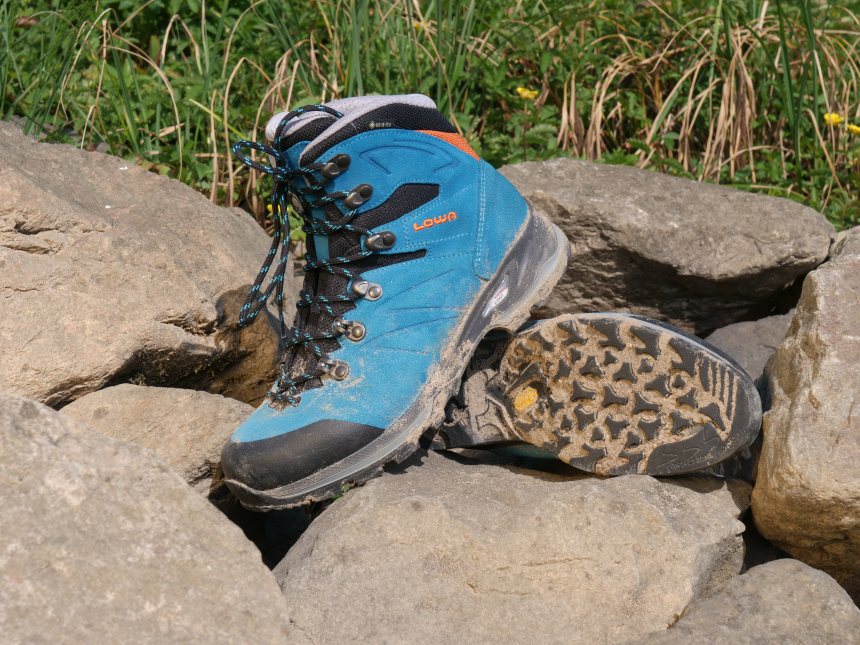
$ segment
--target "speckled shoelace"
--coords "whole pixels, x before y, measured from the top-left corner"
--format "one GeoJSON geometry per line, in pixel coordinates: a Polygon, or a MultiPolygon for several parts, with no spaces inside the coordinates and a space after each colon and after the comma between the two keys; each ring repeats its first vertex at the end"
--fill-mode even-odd
{"type": "MultiPolygon", "coordinates": [[[[280,373],[267,397],[276,404],[298,405],[301,397],[298,393],[304,383],[328,373],[326,354],[318,341],[337,339],[345,330],[337,325],[340,316],[331,306],[337,303],[351,303],[362,297],[353,293],[319,294],[308,288],[309,280],[299,294],[296,305],[298,311],[292,330],[288,330],[283,311],[283,294],[285,274],[288,266],[290,238],[287,206],[290,202],[303,220],[302,230],[309,236],[328,236],[346,231],[369,236],[371,230],[350,223],[357,213],[353,207],[335,222],[325,216],[314,218],[311,211],[345,199],[350,193],[344,192],[325,193],[325,185],[330,179],[323,172],[328,163],[314,163],[293,168],[281,148],[282,134],[289,122],[302,114],[313,111],[324,112],[340,119],[341,113],[325,105],[309,105],[291,111],[280,120],[272,146],[246,140],[238,141],[231,149],[237,158],[250,168],[272,176],[274,184],[270,201],[274,225],[272,244],[245,301],[240,310],[239,327],[252,324],[274,292],[285,350],[280,365],[280,373]],[[275,162],[274,166],[257,162],[245,153],[248,149],[268,154],[275,162]],[[303,363],[307,366],[296,374],[290,374],[304,362],[296,360],[301,350],[310,351],[317,360],[303,363]],[[301,315],[302,308],[326,313],[331,320],[325,325],[322,316],[301,315]],[[263,282],[278,254],[278,263],[267,286],[263,289],[263,282]]],[[[304,272],[322,271],[354,280],[361,277],[345,266],[374,254],[374,250],[360,250],[354,254],[319,260],[309,247],[304,272]]]]}

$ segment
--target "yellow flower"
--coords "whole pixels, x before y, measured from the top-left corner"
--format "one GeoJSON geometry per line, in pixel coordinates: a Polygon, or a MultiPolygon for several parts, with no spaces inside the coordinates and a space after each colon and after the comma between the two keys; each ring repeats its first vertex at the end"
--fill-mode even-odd
{"type": "Polygon", "coordinates": [[[849,124],[846,126],[848,131],[852,134],[856,135],[860,134],[860,125],[853,124],[849,124]]]}
{"type": "Polygon", "coordinates": [[[824,119],[825,123],[830,126],[838,126],[844,122],[844,118],[840,115],[836,113],[824,113],[824,119]]]}
{"type": "Polygon", "coordinates": [[[536,90],[531,89],[524,87],[517,87],[516,91],[520,98],[528,100],[533,100],[537,98],[540,93],[536,90]]]}

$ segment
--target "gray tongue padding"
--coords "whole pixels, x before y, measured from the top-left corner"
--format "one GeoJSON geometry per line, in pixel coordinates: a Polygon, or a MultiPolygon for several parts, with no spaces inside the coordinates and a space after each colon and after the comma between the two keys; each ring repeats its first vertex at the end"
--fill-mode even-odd
{"type": "MultiPolygon", "coordinates": [[[[324,105],[342,113],[342,117],[329,122],[328,127],[314,137],[301,156],[300,163],[304,164],[312,162],[317,155],[327,147],[326,143],[334,139],[341,140],[346,137],[344,130],[351,130],[357,133],[366,130],[363,123],[361,128],[356,126],[356,122],[369,113],[387,106],[400,105],[407,109],[411,107],[435,111],[436,106],[432,99],[420,94],[354,97],[330,101],[324,105]]],[[[331,115],[321,112],[308,112],[298,116],[290,122],[282,133],[282,136],[290,136],[314,122],[319,125],[322,118],[332,119],[331,115]]],[[[273,116],[268,123],[266,129],[266,136],[271,141],[281,120],[287,113],[283,112],[273,116]]]]}

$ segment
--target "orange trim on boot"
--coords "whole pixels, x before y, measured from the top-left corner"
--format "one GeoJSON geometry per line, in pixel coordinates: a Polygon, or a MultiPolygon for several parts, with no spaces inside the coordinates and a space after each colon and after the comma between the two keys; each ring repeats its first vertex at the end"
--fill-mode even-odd
{"type": "Polygon", "coordinates": [[[463,136],[459,134],[439,131],[427,130],[418,130],[419,132],[436,137],[450,144],[476,159],[481,159],[471,147],[463,136]]]}

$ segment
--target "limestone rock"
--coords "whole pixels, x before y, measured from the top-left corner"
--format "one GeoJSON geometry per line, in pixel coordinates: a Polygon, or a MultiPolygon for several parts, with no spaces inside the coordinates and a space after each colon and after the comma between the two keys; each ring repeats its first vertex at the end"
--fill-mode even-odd
{"type": "Polygon", "coordinates": [[[753,500],[754,520],[763,535],[796,558],[829,573],[856,598],[860,597],[860,424],[860,279],[860,228],[854,228],[842,241],[831,260],[805,278],[802,295],[789,331],[768,368],[772,403],[763,420],[764,441],[753,500]]]}
{"type": "Polygon", "coordinates": [[[431,452],[424,463],[397,474],[388,474],[348,493],[319,515],[275,570],[291,610],[294,627],[317,642],[407,642],[411,643],[480,642],[612,643],[668,626],[693,597],[741,571],[743,525],[737,518],[748,502],[749,487],[728,488],[717,480],[689,478],[661,481],[639,475],[606,480],[558,475],[477,463],[463,464],[455,458],[431,452]]]}
{"type": "Polygon", "coordinates": [[[208,490],[210,479],[220,476],[220,449],[238,425],[254,411],[252,407],[237,400],[204,392],[174,388],[151,387],[122,384],[86,395],[63,408],[63,413],[108,436],[151,449],[163,459],[189,483],[203,490],[208,490]]]}
{"type": "Polygon", "coordinates": [[[837,643],[847,645],[860,643],[860,610],[855,606],[846,592],[828,575],[794,560],[782,559],[758,566],[731,580],[711,596],[693,601],[678,622],[668,630],[631,641],[631,645],[686,645],[690,643],[731,643],[739,645],[807,645],[811,643],[837,643]]]}
{"type": "Polygon", "coordinates": [[[5,643],[249,642],[276,643],[301,637],[289,629],[286,605],[271,574],[263,567],[259,554],[237,529],[148,450],[96,434],[73,420],[35,402],[0,393],[0,479],[3,483],[3,512],[0,516],[3,555],[0,559],[0,632],[5,643]]]}
{"type": "Polygon", "coordinates": [[[570,159],[556,159],[548,161],[520,163],[501,170],[536,207],[545,212],[564,230],[574,247],[568,270],[547,304],[545,314],[625,310],[668,321],[700,335],[731,323],[765,316],[771,303],[785,287],[826,259],[834,229],[821,214],[788,200],[762,196],[627,167],[601,165],[570,159]]]}
{"type": "Polygon", "coordinates": [[[784,338],[793,317],[793,311],[787,314],[770,316],[759,320],[736,323],[716,330],[705,339],[710,343],[724,351],[741,365],[754,380],[761,379],[766,364],[784,338]]]}
{"type": "Polygon", "coordinates": [[[182,183],[155,175],[119,158],[60,145],[37,143],[10,124],[0,123],[0,342],[0,388],[58,407],[108,384],[122,382],[194,386],[250,401],[260,400],[272,380],[277,360],[277,333],[263,320],[256,329],[239,334],[232,325],[239,300],[252,282],[269,246],[267,236],[251,217],[238,209],[219,208],[182,183]]]}

